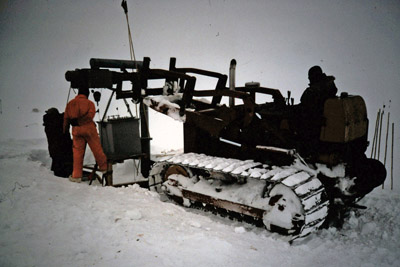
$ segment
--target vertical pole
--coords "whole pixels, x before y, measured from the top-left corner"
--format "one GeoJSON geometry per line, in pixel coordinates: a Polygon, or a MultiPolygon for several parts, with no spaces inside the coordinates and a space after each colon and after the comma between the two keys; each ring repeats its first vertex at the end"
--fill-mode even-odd
{"type": "Polygon", "coordinates": [[[382,126],[383,122],[384,109],[383,109],[381,114],[379,128],[379,135],[378,139],[379,137],[378,144],[378,154],[377,158],[379,161],[380,157],[380,153],[381,139],[382,126]]]}
{"type": "Polygon", "coordinates": [[[386,135],[385,146],[384,162],[384,166],[386,167],[386,163],[387,151],[388,142],[389,130],[390,114],[390,112],[388,112],[387,121],[386,135]]]}
{"type": "MultiPolygon", "coordinates": [[[[235,91],[235,74],[236,64],[237,64],[235,59],[232,59],[230,63],[229,76],[229,90],[235,91]]],[[[229,97],[229,106],[231,107],[235,106],[235,98],[233,97],[229,97]]]]}
{"type": "Polygon", "coordinates": [[[106,186],[113,186],[113,163],[110,161],[108,161],[107,164],[107,172],[109,172],[111,173],[106,176],[106,186]]]}
{"type": "Polygon", "coordinates": [[[391,155],[391,190],[393,190],[393,156],[394,140],[394,123],[392,123],[392,140],[391,155]]]}
{"type": "MultiPolygon", "coordinates": [[[[386,163],[387,151],[388,141],[389,129],[390,113],[391,112],[388,112],[387,121],[386,135],[385,146],[384,162],[384,166],[386,167],[386,163]]],[[[382,185],[382,189],[384,189],[384,182],[382,185]]]]}
{"type": "Polygon", "coordinates": [[[373,158],[373,154],[375,149],[376,143],[376,139],[378,126],[378,122],[379,118],[380,110],[377,112],[377,116],[375,124],[375,128],[374,132],[373,141],[371,149],[371,154],[370,158],[373,158]]]}
{"type": "Polygon", "coordinates": [[[150,149],[150,140],[151,140],[149,131],[148,116],[148,108],[142,101],[139,108],[140,110],[141,132],[141,139],[142,153],[143,155],[141,159],[141,172],[144,177],[148,177],[150,169],[150,164],[151,166],[150,159],[151,152],[150,149]]]}
{"type": "Polygon", "coordinates": [[[376,118],[375,135],[375,139],[374,154],[373,158],[376,159],[376,150],[378,146],[377,144],[378,142],[378,138],[379,126],[380,120],[379,120],[381,116],[381,109],[379,109],[377,118],[376,118]]]}

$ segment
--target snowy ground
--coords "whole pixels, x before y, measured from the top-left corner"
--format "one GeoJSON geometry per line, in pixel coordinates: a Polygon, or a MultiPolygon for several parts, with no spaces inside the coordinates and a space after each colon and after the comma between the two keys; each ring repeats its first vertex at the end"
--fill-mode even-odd
{"type": "Polygon", "coordinates": [[[70,183],[67,179],[55,177],[49,169],[50,163],[45,140],[12,140],[0,143],[0,266],[233,266],[400,266],[400,200],[399,191],[377,189],[360,202],[369,209],[353,211],[341,231],[333,228],[322,230],[302,240],[290,245],[277,235],[247,224],[237,222],[197,210],[187,209],[168,202],[162,202],[157,194],[135,186],[124,188],[113,188],[94,185],[70,183]]]}

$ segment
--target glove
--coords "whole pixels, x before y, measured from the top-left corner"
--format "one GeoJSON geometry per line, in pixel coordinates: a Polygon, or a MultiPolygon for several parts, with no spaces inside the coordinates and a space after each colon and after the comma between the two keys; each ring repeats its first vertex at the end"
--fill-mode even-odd
{"type": "Polygon", "coordinates": [[[78,119],[76,118],[72,119],[70,119],[70,124],[73,126],[79,126],[78,119]]]}

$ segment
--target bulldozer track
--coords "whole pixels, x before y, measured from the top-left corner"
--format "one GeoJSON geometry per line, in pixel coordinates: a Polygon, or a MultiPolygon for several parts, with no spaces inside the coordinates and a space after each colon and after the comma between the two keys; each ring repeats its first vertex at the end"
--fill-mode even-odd
{"type": "Polygon", "coordinates": [[[301,214],[297,214],[285,223],[289,224],[293,221],[300,220],[295,230],[291,229],[286,233],[292,235],[292,240],[305,236],[317,230],[323,223],[328,213],[328,201],[325,196],[325,190],[322,184],[314,174],[296,166],[288,166],[274,167],[249,160],[241,160],[216,157],[194,153],[184,153],[155,164],[150,175],[157,181],[164,181],[164,188],[168,196],[180,197],[184,200],[193,202],[199,202],[204,205],[210,205],[248,216],[252,217],[256,220],[262,219],[267,229],[276,232],[281,232],[281,227],[276,227],[274,219],[270,222],[268,216],[273,217],[285,210],[285,205],[289,205],[289,199],[279,195],[279,191],[291,190],[301,205],[301,214]],[[253,193],[264,203],[246,203],[240,200],[230,199],[218,192],[218,189],[225,190],[218,187],[210,194],[195,189],[189,181],[197,175],[204,176],[209,180],[228,180],[230,185],[245,186],[249,183],[259,185],[259,191],[253,193]],[[170,166],[179,166],[179,171],[174,172],[182,177],[171,176],[170,166]],[[271,200],[275,196],[277,203],[271,200]],[[169,169],[167,177],[164,176],[169,169]]]}

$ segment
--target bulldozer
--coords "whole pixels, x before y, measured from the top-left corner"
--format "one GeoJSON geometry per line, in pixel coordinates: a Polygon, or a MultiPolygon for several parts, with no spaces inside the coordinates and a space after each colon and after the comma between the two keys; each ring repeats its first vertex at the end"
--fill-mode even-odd
{"type": "Polygon", "coordinates": [[[141,118],[140,141],[135,143],[140,144],[141,172],[147,179],[150,190],[161,191],[175,201],[187,207],[197,207],[252,222],[274,232],[287,235],[294,239],[305,236],[330,223],[346,210],[359,206],[357,202],[376,187],[382,184],[386,177],[385,167],[379,161],[367,158],[365,152],[368,146],[368,120],[366,106],[362,97],[345,93],[325,99],[320,110],[311,113],[300,104],[295,104],[290,95],[284,97],[278,89],[263,87],[257,82],[250,82],[241,87],[235,85],[235,59],[230,62],[229,75],[202,69],[176,67],[176,58],[171,58],[168,69],[150,69],[150,58],[146,57],[141,61],[102,59],[90,59],[90,68],[67,71],[65,76],[73,88],[84,86],[94,89],[105,88],[112,90],[117,99],[129,99],[140,105],[141,118]],[[151,160],[147,115],[148,107],[183,122],[184,152],[157,161],[151,160]],[[217,81],[214,88],[196,88],[196,79],[200,75],[217,81]],[[165,85],[160,88],[148,88],[149,80],[163,80],[165,85]],[[122,82],[131,82],[131,89],[123,89],[122,82]],[[265,102],[267,98],[273,100],[265,102]]]}

